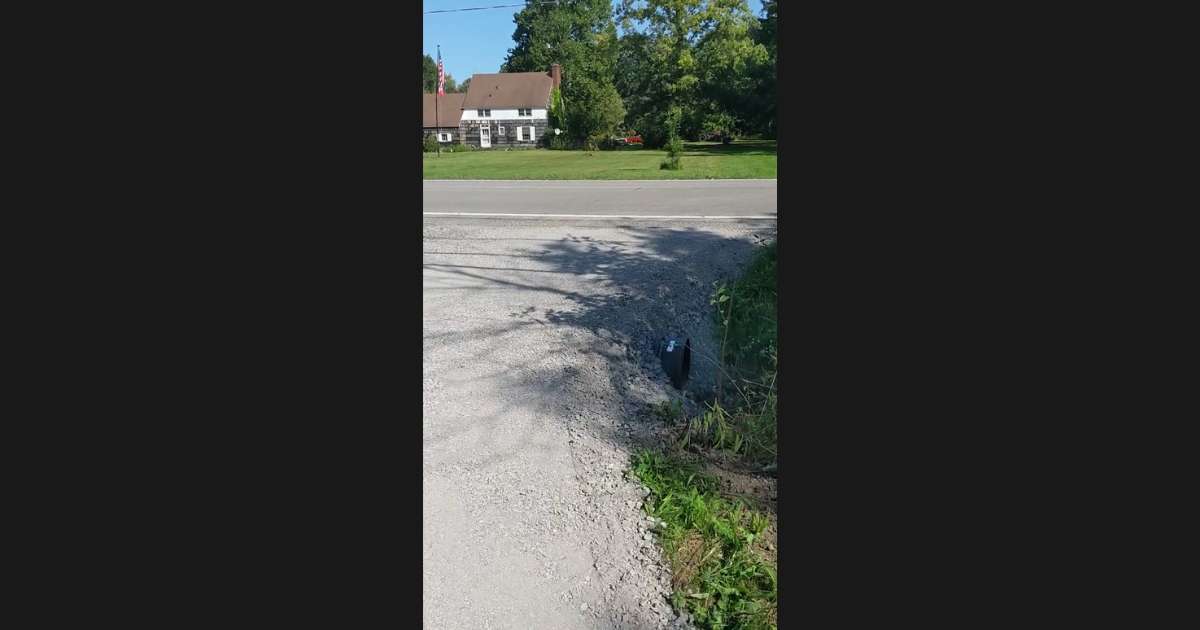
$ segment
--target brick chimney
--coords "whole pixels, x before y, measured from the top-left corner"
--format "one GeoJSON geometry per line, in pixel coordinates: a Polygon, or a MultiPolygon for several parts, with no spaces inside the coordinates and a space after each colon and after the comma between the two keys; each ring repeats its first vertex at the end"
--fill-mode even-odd
{"type": "Polygon", "coordinates": [[[552,79],[552,85],[556,88],[560,87],[561,81],[561,67],[559,63],[551,64],[549,73],[552,79]]]}

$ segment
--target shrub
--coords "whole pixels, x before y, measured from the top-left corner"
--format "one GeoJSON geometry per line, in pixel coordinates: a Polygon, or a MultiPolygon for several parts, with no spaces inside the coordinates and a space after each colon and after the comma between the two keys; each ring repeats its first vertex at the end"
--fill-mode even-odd
{"type": "Polygon", "coordinates": [[[550,103],[547,114],[547,123],[549,129],[566,127],[566,122],[561,92],[559,88],[556,87],[551,89],[550,103]]]}
{"type": "Polygon", "coordinates": [[[540,141],[542,146],[548,149],[555,150],[567,150],[571,148],[571,144],[566,135],[554,135],[551,131],[544,135],[540,141]]]}
{"type": "Polygon", "coordinates": [[[683,148],[682,140],[677,136],[673,136],[667,142],[665,146],[668,156],[660,165],[660,169],[675,170],[679,170],[682,168],[681,159],[683,148]]]}
{"type": "Polygon", "coordinates": [[[431,134],[426,134],[423,139],[423,152],[436,152],[438,148],[439,144],[435,136],[431,134]]]}

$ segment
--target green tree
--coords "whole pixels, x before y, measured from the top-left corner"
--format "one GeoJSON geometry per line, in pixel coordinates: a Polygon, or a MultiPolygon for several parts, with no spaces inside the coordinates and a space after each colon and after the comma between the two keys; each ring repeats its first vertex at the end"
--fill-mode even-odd
{"type": "MultiPolygon", "coordinates": [[[[667,69],[663,60],[666,54],[658,50],[659,42],[648,35],[634,32],[625,35],[620,40],[617,65],[622,70],[614,75],[615,87],[622,96],[627,113],[626,120],[631,127],[643,134],[643,139],[649,143],[657,139],[652,118],[666,96],[664,87],[667,80],[667,69]]],[[[656,141],[651,146],[659,146],[656,141]]]]}
{"type": "MultiPolygon", "coordinates": [[[[435,60],[428,54],[424,54],[422,62],[422,91],[428,93],[436,91],[437,87],[437,65],[435,60]]],[[[445,92],[455,92],[457,87],[453,78],[448,72],[445,76],[445,92]]]]}
{"type": "Polygon", "coordinates": [[[693,139],[705,132],[734,132],[737,128],[760,126],[764,117],[774,118],[773,99],[774,66],[766,46],[755,38],[762,30],[761,21],[754,18],[745,0],[623,0],[619,13],[626,34],[622,37],[620,57],[622,71],[628,74],[619,83],[630,115],[649,146],[661,146],[676,134],[693,139]],[[770,97],[765,95],[767,76],[770,82],[770,97]]]}
{"type": "MultiPolygon", "coordinates": [[[[773,104],[773,94],[769,104],[762,93],[764,77],[769,76],[773,84],[774,71],[765,46],[754,40],[753,33],[760,26],[744,0],[710,1],[706,32],[696,44],[696,54],[699,79],[699,97],[700,105],[694,113],[692,132],[710,132],[733,133],[739,129],[750,129],[759,125],[765,108],[773,104]]],[[[773,106],[769,114],[773,118],[773,106]]]]}
{"type": "Polygon", "coordinates": [[[586,106],[577,106],[567,110],[566,116],[568,136],[590,149],[594,149],[604,140],[612,137],[617,131],[625,116],[625,110],[621,99],[615,87],[610,83],[601,83],[586,77],[575,79],[572,85],[575,103],[586,103],[586,106]]]}
{"type": "Polygon", "coordinates": [[[662,69],[655,83],[648,86],[651,91],[648,110],[642,114],[639,124],[643,127],[640,131],[647,145],[653,147],[662,146],[671,138],[679,134],[681,125],[696,107],[699,84],[693,42],[702,36],[706,18],[706,0],[623,0],[620,12],[622,25],[625,30],[644,34],[650,41],[645,47],[650,55],[650,64],[662,69]]]}
{"type": "Polygon", "coordinates": [[[597,143],[621,125],[625,109],[613,82],[619,44],[610,0],[574,0],[568,3],[529,5],[514,16],[515,29],[513,35],[514,45],[502,67],[502,72],[547,72],[552,64],[560,63],[562,72],[561,107],[565,112],[561,119],[568,137],[578,143],[597,143]]]}
{"type": "Polygon", "coordinates": [[[778,0],[763,0],[763,15],[754,33],[755,40],[764,46],[767,53],[767,62],[760,69],[756,94],[759,99],[759,106],[754,110],[758,113],[757,117],[750,117],[756,130],[770,137],[775,137],[776,101],[777,91],[776,87],[777,35],[778,0]]]}
{"type": "Polygon", "coordinates": [[[777,0],[763,0],[763,16],[759,21],[759,25],[756,35],[756,40],[765,46],[769,55],[771,62],[775,63],[777,51],[776,42],[778,10],[777,0]]]}
{"type": "Polygon", "coordinates": [[[470,81],[471,83],[471,78],[469,77],[464,80],[458,85],[458,91],[464,93],[468,92],[470,81]]]}
{"type": "Polygon", "coordinates": [[[514,15],[515,29],[513,35],[514,44],[501,68],[501,72],[546,72],[553,63],[561,63],[564,79],[587,75],[594,80],[607,73],[610,77],[616,61],[616,32],[610,0],[574,0],[566,3],[529,5],[514,15]]]}
{"type": "Polygon", "coordinates": [[[435,60],[427,54],[424,53],[422,63],[422,92],[431,92],[436,89],[437,79],[437,68],[435,60]]]}

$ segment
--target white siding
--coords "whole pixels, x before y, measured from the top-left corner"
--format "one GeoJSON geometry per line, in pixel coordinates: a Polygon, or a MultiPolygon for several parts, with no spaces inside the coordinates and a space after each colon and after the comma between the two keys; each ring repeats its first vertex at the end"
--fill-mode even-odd
{"type": "Polygon", "coordinates": [[[461,120],[493,120],[497,119],[504,120],[547,120],[547,110],[544,108],[532,108],[532,116],[518,116],[518,109],[513,109],[491,109],[491,117],[479,117],[477,114],[477,109],[463,109],[461,120]]]}

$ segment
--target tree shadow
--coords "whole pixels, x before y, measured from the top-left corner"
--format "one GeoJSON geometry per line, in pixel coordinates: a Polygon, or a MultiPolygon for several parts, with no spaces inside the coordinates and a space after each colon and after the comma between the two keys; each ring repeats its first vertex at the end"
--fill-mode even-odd
{"type": "MultiPolygon", "coordinates": [[[[485,376],[506,390],[526,392],[506,405],[504,411],[525,405],[530,411],[560,417],[579,413],[599,378],[603,379],[607,414],[636,415],[641,407],[682,393],[673,390],[656,354],[663,337],[691,338],[693,357],[691,375],[685,390],[692,401],[709,398],[718,373],[719,340],[715,334],[714,310],[709,302],[714,282],[735,279],[749,260],[758,242],[774,238],[775,226],[748,221],[736,226],[732,236],[702,226],[689,228],[626,226],[573,227],[567,236],[557,239],[472,239],[471,252],[445,251],[450,260],[434,260],[436,239],[426,244],[425,275],[435,272],[439,282],[426,282],[429,294],[495,292],[516,300],[507,325],[470,326],[470,332],[426,332],[426,343],[442,347],[470,340],[475,358],[507,366],[485,376]],[[531,327],[579,333],[544,347],[547,359],[513,369],[505,354],[516,350],[506,336],[531,327]],[[559,367],[573,355],[584,358],[593,355],[604,372],[586,375],[585,387],[576,387],[580,375],[559,367]],[[452,259],[465,254],[473,257],[465,261],[452,259]]],[[[487,443],[490,464],[507,456],[487,443]]],[[[627,444],[625,437],[610,433],[607,437],[627,444]]]]}
{"type": "Polygon", "coordinates": [[[425,432],[426,471],[467,483],[484,481],[503,503],[521,507],[521,518],[535,524],[555,521],[552,501],[524,505],[505,479],[541,484],[563,497],[579,491],[590,492],[588,501],[577,502],[583,522],[598,523],[590,539],[578,541],[595,562],[590,586],[554,585],[590,599],[596,612],[595,627],[647,628],[669,603],[657,601],[658,612],[639,605],[647,597],[640,584],[620,577],[638,562],[628,556],[640,541],[601,533],[621,531],[621,520],[637,517],[632,485],[602,474],[615,455],[612,448],[594,448],[599,441],[617,446],[616,452],[630,452],[642,438],[629,427],[639,421],[646,405],[680,394],[671,387],[654,354],[659,338],[670,335],[691,337],[695,353],[688,397],[703,397],[717,370],[703,355],[717,356],[712,305],[713,282],[735,279],[753,256],[757,241],[774,238],[775,225],[748,221],[685,228],[607,222],[567,228],[566,235],[533,222],[510,238],[455,226],[424,240],[425,317],[423,339],[426,356],[436,356],[438,365],[425,364],[427,415],[436,403],[442,419],[425,432]],[[539,467],[536,481],[529,478],[529,461],[539,467]],[[442,388],[442,400],[430,400],[429,392],[442,388]],[[553,463],[570,460],[567,471],[553,463]]]}
{"type": "Polygon", "coordinates": [[[738,140],[729,145],[725,145],[718,143],[684,143],[685,156],[690,155],[777,155],[777,144],[775,140],[738,140]]]}

